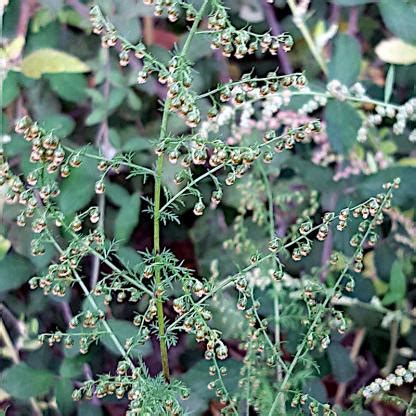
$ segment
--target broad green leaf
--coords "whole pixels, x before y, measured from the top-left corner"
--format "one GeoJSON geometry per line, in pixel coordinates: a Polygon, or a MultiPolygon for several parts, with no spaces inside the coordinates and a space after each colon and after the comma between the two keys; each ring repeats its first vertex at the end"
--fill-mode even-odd
{"type": "Polygon", "coordinates": [[[55,250],[52,245],[46,245],[45,247],[46,251],[44,255],[40,256],[32,256],[31,241],[33,237],[33,232],[30,226],[22,227],[17,226],[16,224],[12,224],[9,230],[8,238],[13,242],[13,248],[14,252],[22,256],[31,262],[33,268],[38,272],[45,268],[50,262],[55,254],[55,250]]]}
{"type": "Polygon", "coordinates": [[[70,135],[73,131],[75,127],[75,122],[70,116],[63,114],[54,114],[49,116],[37,118],[39,123],[44,129],[48,131],[53,131],[59,138],[64,138],[70,135]]]}
{"type": "Polygon", "coordinates": [[[86,126],[92,126],[101,122],[107,115],[107,110],[103,107],[98,107],[93,109],[85,121],[86,126]]]}
{"type": "Polygon", "coordinates": [[[70,176],[63,181],[61,187],[61,193],[59,197],[59,205],[62,211],[66,214],[71,214],[85,207],[95,194],[95,184],[98,178],[98,171],[95,163],[86,157],[80,167],[72,170],[70,176]]]}
{"type": "Polygon", "coordinates": [[[380,0],[379,7],[384,22],[388,29],[395,35],[407,42],[410,43],[416,44],[416,5],[414,1],[398,0],[380,0]]]}
{"type": "Polygon", "coordinates": [[[287,165],[296,169],[297,174],[301,177],[306,184],[320,191],[324,192],[331,188],[334,189],[333,173],[331,169],[327,167],[317,165],[308,160],[306,160],[297,156],[293,156],[288,160],[287,165]]]}
{"type": "Polygon", "coordinates": [[[327,391],[324,384],[323,383],[319,378],[309,378],[311,379],[306,379],[303,385],[302,390],[303,392],[307,394],[312,398],[312,397],[316,400],[322,403],[326,403],[328,400],[328,396],[327,391]]]}
{"type": "Polygon", "coordinates": [[[348,382],[352,380],[355,376],[357,371],[355,364],[351,360],[348,350],[339,343],[337,342],[332,342],[329,346],[327,351],[329,360],[331,364],[332,372],[335,378],[339,382],[348,382]]]}
{"type": "Polygon", "coordinates": [[[391,270],[390,276],[389,291],[383,299],[383,305],[389,305],[393,303],[398,302],[404,299],[406,292],[406,278],[402,270],[402,267],[399,261],[395,260],[393,264],[391,270]]]}
{"type": "Polygon", "coordinates": [[[371,175],[364,176],[357,186],[357,193],[360,198],[367,198],[374,195],[374,189],[381,189],[384,183],[391,181],[397,177],[401,178],[401,185],[394,193],[394,202],[396,206],[402,206],[403,209],[413,208],[414,204],[414,200],[416,197],[416,188],[414,185],[414,180],[416,173],[416,168],[409,166],[391,166],[371,175]]]}
{"type": "Polygon", "coordinates": [[[63,73],[67,72],[72,73],[78,73],[87,72],[90,70],[89,66],[76,57],[64,52],[48,48],[40,49],[33,52],[24,58],[21,65],[22,72],[28,77],[39,79],[43,74],[58,73],[63,73]]]}
{"type": "Polygon", "coordinates": [[[110,92],[107,105],[108,107],[108,112],[110,113],[120,106],[127,94],[128,90],[127,88],[113,88],[110,92]]]}
{"type": "Polygon", "coordinates": [[[74,388],[71,380],[67,378],[59,379],[55,385],[55,395],[58,408],[59,411],[62,416],[68,416],[72,414],[75,409],[75,403],[72,398],[72,393],[74,388]]]}
{"type": "Polygon", "coordinates": [[[3,260],[9,250],[11,246],[11,242],[6,238],[2,235],[0,235],[0,261],[3,260]]]}
{"type": "Polygon", "coordinates": [[[12,366],[3,371],[0,376],[0,387],[6,391],[12,396],[18,399],[28,399],[31,397],[38,397],[47,394],[50,389],[53,385],[55,381],[55,377],[50,371],[36,369],[29,367],[26,363],[21,363],[12,366]]]}
{"type": "Polygon", "coordinates": [[[358,113],[349,103],[332,100],[328,102],[325,111],[325,117],[327,125],[327,132],[330,143],[334,151],[338,153],[345,154],[348,152],[357,141],[356,139],[358,130],[362,124],[358,113]]]}
{"type": "Polygon", "coordinates": [[[119,207],[124,206],[122,205],[127,205],[130,199],[130,195],[127,190],[123,187],[113,182],[107,181],[106,184],[106,197],[110,202],[119,207]]]}
{"type": "Polygon", "coordinates": [[[85,76],[81,74],[77,73],[60,73],[58,74],[49,74],[46,76],[50,83],[52,90],[58,94],[60,98],[72,102],[76,102],[78,103],[86,99],[87,80],[85,76]]]}
{"type": "Polygon", "coordinates": [[[59,371],[60,376],[67,378],[74,378],[80,376],[83,372],[83,367],[87,359],[85,355],[78,355],[74,357],[65,357],[62,362],[59,371]]]}
{"type": "MultiPolygon", "coordinates": [[[[211,48],[210,49],[209,36],[206,34],[201,34],[193,40],[190,46],[188,55],[187,56],[191,61],[195,62],[204,57],[210,56],[213,52],[211,48]]],[[[180,45],[183,45],[185,43],[187,35],[181,40],[180,45]]]]}
{"type": "MultiPolygon", "coordinates": [[[[202,360],[198,362],[184,374],[179,377],[190,389],[190,398],[182,403],[185,409],[192,414],[203,414],[210,400],[215,398],[215,391],[207,389],[207,385],[212,379],[208,371],[211,364],[205,360],[202,360]]],[[[233,359],[229,359],[226,361],[227,373],[223,378],[224,383],[229,393],[233,394],[238,387],[239,372],[241,367],[241,363],[233,359]]]]}
{"type": "Polygon", "coordinates": [[[127,246],[121,246],[117,251],[117,255],[122,263],[127,267],[130,269],[134,269],[142,263],[142,258],[140,254],[135,250],[131,247],[127,246]]]}
{"type": "Polygon", "coordinates": [[[115,221],[115,238],[122,241],[123,243],[127,243],[132,233],[139,222],[140,206],[140,198],[138,194],[133,194],[122,206],[117,215],[115,221]]]}
{"type": "Polygon", "coordinates": [[[376,270],[376,275],[386,286],[390,279],[390,272],[393,264],[396,258],[395,253],[391,245],[388,240],[384,240],[379,243],[376,247],[374,251],[374,262],[376,270]]]}
{"type": "Polygon", "coordinates": [[[361,63],[361,54],[359,42],[354,37],[341,33],[335,38],[333,54],[328,66],[329,74],[329,78],[338,80],[345,85],[349,86],[355,82],[359,76],[361,63]]]}
{"type": "Polygon", "coordinates": [[[106,117],[107,113],[106,109],[104,106],[100,106],[93,109],[93,110],[88,116],[86,120],[86,124],[87,126],[91,126],[99,123],[106,117]]]}
{"type": "Polygon", "coordinates": [[[410,44],[405,42],[399,38],[390,38],[382,41],[376,46],[375,51],[378,57],[385,62],[392,64],[404,65],[408,65],[416,63],[416,46],[410,44]]]}
{"type": "MultiPolygon", "coordinates": [[[[137,329],[131,322],[123,320],[114,319],[110,319],[106,321],[121,344],[124,345],[127,338],[134,337],[137,333],[137,329]]],[[[121,355],[119,351],[110,335],[103,335],[100,340],[110,351],[117,355],[121,355]]],[[[147,342],[142,346],[137,347],[132,350],[132,354],[137,354],[143,356],[147,355],[151,351],[151,347],[149,342],[147,342]]]]}
{"type": "Polygon", "coordinates": [[[25,257],[19,255],[15,253],[9,253],[4,259],[0,261],[0,292],[6,292],[18,288],[23,284],[29,280],[32,275],[33,271],[33,267],[30,261],[25,257]]]}
{"type": "Polygon", "coordinates": [[[142,101],[138,95],[132,90],[128,90],[127,99],[127,101],[129,105],[133,110],[137,111],[141,109],[142,107],[142,101]]]}
{"type": "Polygon", "coordinates": [[[10,103],[16,99],[19,94],[19,86],[17,81],[18,79],[18,73],[13,71],[8,71],[5,79],[2,84],[1,100],[2,108],[7,107],[10,103]]]}

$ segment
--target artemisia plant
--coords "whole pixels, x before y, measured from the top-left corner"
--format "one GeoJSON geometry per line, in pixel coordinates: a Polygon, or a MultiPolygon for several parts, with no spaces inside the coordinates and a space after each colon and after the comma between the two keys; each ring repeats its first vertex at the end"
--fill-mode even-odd
{"type": "MultiPolygon", "coordinates": [[[[377,230],[390,206],[394,190],[400,181],[393,178],[373,197],[335,212],[320,213],[318,195],[313,189],[285,195],[274,195],[273,185],[277,178],[275,158],[313,140],[322,133],[319,120],[307,115],[332,99],[376,103],[379,116],[370,120],[374,124],[380,117],[398,114],[414,115],[415,102],[400,107],[378,102],[335,83],[329,84],[326,92],[315,93],[306,87],[307,81],[304,74],[279,75],[277,70],[261,77],[252,72],[199,95],[193,88],[194,68],[188,56],[193,41],[201,34],[209,37],[212,48],[219,49],[225,57],[243,58],[251,54],[276,54],[279,50],[290,51],[294,42],[289,34],[253,33],[249,27],[235,28],[221,0],[204,0],[197,9],[190,3],[173,0],[146,0],[145,4],[153,5],[155,16],[166,16],[173,23],[183,14],[191,26],[182,46],[173,50],[167,63],[159,61],[142,42],[130,44],[95,4],[90,13],[94,33],[101,35],[103,48],[118,47],[120,66],[127,67],[131,59],[140,59],[137,82],[141,84],[153,78],[166,87],[158,139],[154,143],[154,165],[145,167],[135,163],[134,154],[119,154],[108,160],[91,149],[67,147],[52,131],[46,131],[27,115],[16,123],[16,131],[31,143],[31,170],[25,175],[13,172],[5,156],[1,154],[1,182],[8,185],[7,202],[21,207],[16,224],[33,228],[32,254],[42,256],[49,244],[56,250],[55,259],[44,275],[32,278],[30,284],[33,289],[40,288],[47,295],[63,296],[75,286],[81,288],[86,300],[81,310],[71,319],[68,330],[42,334],[39,338],[51,345],[61,342],[68,348],[78,348],[83,354],[104,336],[110,337],[121,358],[114,373],[97,375],[74,390],[73,399],[82,400],[111,395],[128,399],[127,415],[178,415],[186,412],[182,400],[190,396],[189,388],[169,368],[169,350],[177,341],[179,334],[187,333],[203,346],[212,379],[207,388],[215,390],[224,414],[251,414],[252,410],[265,415],[303,414],[306,405],[311,414],[336,414],[329,404],[321,403],[301,390],[302,380],[315,365],[312,350],[328,348],[332,331],[345,332],[348,322],[334,300],[354,288],[354,273],[361,273],[365,250],[377,243],[377,230]],[[153,222],[153,242],[142,255],[143,263],[124,265],[117,257],[117,242],[106,238],[99,206],[92,206],[72,217],[65,216],[56,202],[62,182],[88,158],[96,161],[100,177],[95,186],[96,195],[106,194],[106,176],[123,171],[153,183],[153,195],[142,195],[147,207],[142,215],[151,215],[153,222]],[[210,276],[203,276],[183,266],[183,262],[161,244],[161,237],[166,223],[179,220],[178,211],[186,201],[193,200],[193,213],[198,217],[218,205],[234,184],[239,194],[240,203],[232,237],[224,243],[224,248],[246,256],[246,265],[225,276],[213,263],[210,276]],[[334,226],[341,232],[348,226],[357,229],[351,240],[352,255],[332,254],[322,268],[337,272],[337,278],[329,285],[319,278],[324,270],[311,270],[305,279],[295,281],[285,273],[287,258],[299,261],[310,254],[316,241],[324,241],[334,226]],[[238,387],[230,390],[226,381],[228,348],[221,331],[212,324],[213,310],[230,287],[236,295],[225,314],[237,313],[245,318],[235,337],[240,340],[241,364],[238,387]],[[138,331],[134,337],[121,339],[107,322],[108,310],[115,301],[147,305],[131,318],[138,331]],[[272,123],[279,108],[295,96],[302,94],[314,101],[303,107],[304,123],[272,123]],[[158,337],[162,374],[151,378],[142,356],[136,351],[152,337],[158,337]],[[277,234],[276,205],[295,203],[298,216],[282,236],[277,234]],[[290,315],[298,333],[298,342],[292,356],[287,357],[282,339],[283,323],[290,315]],[[89,286],[81,266],[90,255],[106,266],[95,285],[89,286]],[[168,163],[180,165],[173,179],[179,190],[173,195],[163,184],[163,175],[168,163]],[[253,222],[263,229],[266,245],[252,239],[246,223],[247,212],[252,212],[253,222]],[[248,120],[265,119],[261,141],[247,133],[248,120]],[[188,128],[186,133],[177,136],[169,130],[169,118],[181,118],[188,128]],[[273,314],[267,317],[261,309],[263,294],[273,300],[273,314]],[[209,182],[213,192],[208,200],[199,185],[209,182]],[[173,309],[176,317],[167,319],[166,309],[173,309]]],[[[369,395],[375,390],[372,385],[364,391],[369,395]]],[[[366,133],[363,129],[359,135],[362,141],[366,133]]]]}

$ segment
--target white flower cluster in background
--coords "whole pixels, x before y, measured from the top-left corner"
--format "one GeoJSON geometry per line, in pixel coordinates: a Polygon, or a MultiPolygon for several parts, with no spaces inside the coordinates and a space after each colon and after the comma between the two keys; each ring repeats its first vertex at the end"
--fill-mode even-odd
{"type": "Polygon", "coordinates": [[[372,399],[377,395],[381,393],[390,391],[391,387],[396,386],[400,386],[406,383],[411,383],[414,381],[416,372],[416,361],[409,361],[408,367],[398,366],[393,373],[389,374],[386,378],[378,378],[369,385],[364,388],[362,393],[365,399],[372,399]]]}

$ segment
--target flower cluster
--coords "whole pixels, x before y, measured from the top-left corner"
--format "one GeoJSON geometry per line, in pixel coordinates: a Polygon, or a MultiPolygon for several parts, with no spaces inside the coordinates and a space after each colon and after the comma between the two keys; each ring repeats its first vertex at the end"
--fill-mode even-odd
{"type": "MultiPolygon", "coordinates": [[[[127,415],[154,414],[183,414],[178,397],[187,398],[190,391],[181,383],[170,379],[168,349],[177,343],[180,332],[190,334],[202,348],[205,359],[210,361],[208,389],[214,390],[225,414],[237,414],[241,402],[261,414],[264,408],[270,415],[289,398],[296,409],[306,405],[311,414],[334,415],[332,408],[299,391],[302,380],[293,376],[301,364],[308,372],[314,365],[310,350],[328,348],[332,330],[345,333],[349,322],[335,302],[344,291],[353,292],[355,284],[351,271],[362,272],[364,265],[364,250],[377,244],[377,229],[391,205],[393,191],[399,187],[399,178],[386,184],[383,192],[355,206],[342,209],[339,213],[320,211],[320,194],[311,187],[289,181],[286,189],[276,181],[280,174],[272,163],[284,150],[293,150],[298,142],[320,147],[319,162],[340,162],[331,152],[324,126],[311,115],[332,100],[375,104],[375,113],[368,116],[358,134],[359,141],[365,141],[368,128],[382,124],[383,117],[396,118],[394,132],[401,133],[415,116],[416,105],[413,99],[402,106],[378,103],[368,97],[360,83],[348,89],[336,80],[329,82],[325,92],[314,92],[305,87],[307,78],[301,73],[280,76],[274,71],[262,79],[246,73],[237,81],[230,81],[201,96],[192,89],[193,75],[192,64],[186,56],[189,45],[203,16],[208,14],[208,30],[213,48],[220,48],[226,57],[242,58],[257,51],[275,53],[280,49],[289,51],[294,42],[290,35],[256,34],[247,29],[236,29],[229,20],[226,9],[219,0],[205,1],[198,12],[191,4],[174,1],[146,0],[158,17],[164,13],[175,23],[184,8],[187,20],[193,23],[183,49],[164,65],[152,56],[142,42],[134,46],[122,37],[95,5],[90,11],[94,33],[101,34],[103,47],[118,47],[120,66],[127,66],[133,57],[142,60],[136,81],[144,84],[152,74],[167,88],[159,139],[153,147],[157,158],[155,169],[133,164],[132,158],[119,156],[109,160],[64,146],[54,134],[41,128],[27,116],[19,121],[15,129],[31,143],[30,160],[35,166],[26,177],[14,175],[4,156],[0,154],[0,182],[7,185],[7,201],[24,206],[16,221],[21,227],[30,219],[35,238],[32,243],[33,255],[45,254],[47,244],[51,244],[58,254],[40,276],[33,277],[29,282],[32,289],[41,288],[44,293],[63,297],[77,284],[87,300],[81,311],[68,320],[69,331],[46,332],[38,338],[52,346],[61,342],[66,348],[77,347],[83,355],[103,337],[110,337],[120,356],[116,371],[85,382],[72,393],[74,401],[115,395],[117,399],[129,399],[127,415]],[[130,170],[130,176],[149,175],[154,179],[154,199],[143,196],[154,223],[153,247],[139,253],[142,260],[131,267],[117,256],[117,244],[107,240],[102,223],[104,211],[94,205],[69,217],[63,214],[54,200],[59,194],[60,176],[64,178],[81,165],[84,157],[96,158],[101,177],[94,186],[98,202],[105,191],[105,177],[111,171],[118,174],[122,165],[130,170]],[[239,180],[232,236],[222,245],[246,256],[247,266],[228,276],[222,276],[218,263],[213,265],[211,279],[204,278],[188,268],[169,250],[160,247],[160,222],[179,219],[169,208],[176,209],[185,195],[194,198],[193,214],[200,217],[206,208],[200,182],[206,178],[213,183],[210,200],[213,208],[219,204],[227,188],[239,180]],[[291,278],[286,270],[310,255],[316,242],[328,241],[333,228],[341,232],[351,225],[351,218],[357,219],[357,228],[350,238],[353,255],[347,259],[331,249],[321,268],[305,273],[298,279],[291,278]],[[134,335],[121,340],[107,321],[107,306],[115,301],[141,305],[130,315],[136,330],[134,335]],[[238,347],[226,341],[213,312],[226,288],[234,288],[229,298],[240,321],[235,336],[238,347]],[[137,355],[135,347],[144,345],[153,336],[159,340],[163,376],[150,377],[142,357],[137,355]],[[223,379],[227,374],[227,367],[217,363],[228,358],[236,348],[241,359],[240,391],[231,394],[223,379]],[[281,338],[285,320],[301,329],[301,339],[289,364],[281,338]],[[180,166],[172,176],[175,184],[181,186],[175,195],[161,185],[165,160],[180,166]],[[167,130],[170,112],[177,114],[194,133],[176,136],[167,130]],[[93,256],[99,266],[90,287],[82,276],[86,256],[93,256]],[[264,316],[258,289],[264,290],[273,302],[274,317],[264,316]],[[296,95],[312,98],[297,111],[288,108],[296,95]],[[214,103],[203,122],[199,102],[208,97],[214,103]],[[329,287],[319,276],[322,270],[337,274],[329,287]],[[253,221],[260,237],[256,241],[246,224],[253,221]],[[287,214],[288,222],[280,225],[282,211],[287,214]],[[55,227],[62,231],[63,238],[55,238],[55,227]],[[263,391],[271,392],[266,406],[263,391]],[[279,303],[285,296],[287,308],[279,303]],[[105,272],[100,271],[100,264],[105,264],[105,272]],[[199,176],[193,176],[201,169],[205,171],[199,176]],[[223,127],[232,127],[225,135],[223,127]]],[[[412,381],[416,372],[413,361],[408,370],[400,368],[385,380],[376,381],[363,391],[366,398],[406,381],[412,381]]]]}
{"type": "Polygon", "coordinates": [[[365,399],[369,400],[373,399],[380,394],[389,392],[392,387],[397,386],[401,386],[405,383],[411,383],[414,381],[416,373],[416,361],[409,361],[407,368],[400,365],[391,373],[384,378],[378,378],[374,380],[371,384],[367,386],[362,390],[362,394],[365,399]]]}
{"type": "Polygon", "coordinates": [[[274,36],[269,33],[261,35],[252,32],[248,30],[242,29],[238,30],[231,24],[225,7],[220,4],[220,2],[214,1],[216,11],[209,17],[208,24],[208,28],[215,34],[210,46],[214,49],[221,48],[222,54],[226,57],[231,57],[233,54],[238,60],[249,54],[253,54],[259,50],[263,53],[268,52],[275,56],[280,48],[287,52],[292,49],[294,42],[292,36],[286,33],[276,36],[274,36]]]}

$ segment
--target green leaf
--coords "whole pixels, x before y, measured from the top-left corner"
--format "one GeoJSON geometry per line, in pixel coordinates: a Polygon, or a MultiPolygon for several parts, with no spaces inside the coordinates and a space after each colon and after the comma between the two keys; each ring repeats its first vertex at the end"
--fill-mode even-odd
{"type": "MultiPolygon", "coordinates": [[[[207,389],[207,385],[212,379],[209,374],[210,363],[205,360],[202,360],[198,362],[184,374],[179,377],[190,389],[190,398],[182,403],[184,407],[190,414],[203,414],[207,407],[210,400],[215,398],[215,392],[211,390],[207,389]]],[[[224,383],[229,393],[233,394],[238,387],[239,372],[241,368],[241,363],[233,359],[228,359],[226,363],[227,373],[223,378],[224,383]]]]}
{"type": "MultiPolygon", "coordinates": [[[[197,37],[195,37],[191,43],[188,54],[187,53],[187,58],[193,62],[197,61],[204,57],[211,56],[213,52],[210,46],[209,38],[208,34],[202,34],[197,37]]],[[[184,44],[188,35],[186,35],[181,39],[180,46],[184,44]]]]}
{"type": "Polygon", "coordinates": [[[73,131],[75,127],[75,122],[70,116],[63,114],[55,114],[44,117],[39,117],[38,121],[41,127],[48,131],[52,130],[59,138],[64,138],[70,135],[73,131]]]}
{"type": "Polygon", "coordinates": [[[115,221],[115,238],[118,240],[122,240],[125,244],[129,240],[132,233],[139,222],[140,204],[140,197],[136,194],[132,194],[129,198],[122,206],[117,215],[115,221]]]}
{"type": "Polygon", "coordinates": [[[46,48],[44,49],[40,49],[33,52],[24,58],[21,65],[21,69],[24,75],[28,77],[38,79],[44,74],[69,72],[70,73],[81,73],[90,71],[90,67],[76,57],[61,51],[59,51],[54,49],[46,48]]]}
{"type": "Polygon", "coordinates": [[[302,391],[309,396],[322,403],[326,403],[328,400],[328,396],[327,391],[324,384],[323,383],[319,378],[311,378],[309,379],[307,378],[304,383],[302,387],[302,391]]]}
{"type": "Polygon", "coordinates": [[[127,267],[134,270],[136,268],[135,267],[139,266],[142,262],[143,261],[141,255],[135,250],[131,247],[126,246],[122,246],[117,250],[117,254],[121,262],[127,267]]]}
{"type": "Polygon", "coordinates": [[[95,183],[98,178],[98,171],[94,162],[90,159],[84,159],[80,167],[72,170],[70,176],[63,181],[61,187],[61,193],[59,197],[59,205],[64,214],[70,214],[85,207],[95,194],[95,183]]]}
{"type": "Polygon", "coordinates": [[[34,369],[24,363],[20,363],[12,366],[3,371],[0,376],[0,387],[6,391],[15,398],[24,400],[33,397],[38,397],[47,394],[50,389],[53,385],[55,381],[55,377],[50,371],[34,369]]]}
{"type": "MultiPolygon", "coordinates": [[[[106,321],[118,339],[123,346],[127,338],[134,337],[137,333],[137,329],[131,322],[123,320],[114,319],[110,319],[106,321]]],[[[101,342],[112,352],[117,355],[121,355],[110,335],[107,334],[101,337],[101,342]]],[[[132,349],[133,354],[137,354],[143,356],[151,352],[151,348],[150,343],[146,342],[143,346],[136,347],[132,349]]]]}
{"type": "Polygon", "coordinates": [[[80,376],[83,372],[83,367],[87,359],[85,355],[78,355],[74,357],[65,357],[62,362],[59,371],[60,375],[65,378],[72,378],[80,376]]]}
{"type": "Polygon", "coordinates": [[[389,102],[393,91],[394,80],[395,74],[395,70],[394,65],[390,65],[386,78],[384,94],[384,102],[387,103],[389,102]]]}
{"type": "Polygon", "coordinates": [[[18,288],[23,284],[29,280],[32,275],[33,271],[33,267],[31,263],[27,258],[14,253],[9,253],[4,259],[0,261],[0,292],[6,292],[18,288]]]}
{"type": "Polygon", "coordinates": [[[87,402],[80,403],[78,407],[77,415],[80,416],[103,416],[103,412],[100,406],[95,405],[87,402]]]}
{"type": "Polygon", "coordinates": [[[62,416],[68,416],[72,414],[75,409],[75,404],[72,399],[73,385],[71,379],[64,378],[59,380],[55,385],[55,394],[57,405],[59,411],[62,416]]]}
{"type": "Polygon", "coordinates": [[[52,90],[57,93],[59,97],[65,100],[78,103],[86,99],[87,80],[85,76],[81,74],[73,73],[61,73],[57,74],[49,74],[46,76],[50,83],[52,90]]]}
{"type": "Polygon", "coordinates": [[[381,0],[379,4],[380,12],[384,22],[388,29],[395,35],[407,42],[415,44],[416,42],[416,7],[414,3],[403,0],[381,0]]]}
{"type": "Polygon", "coordinates": [[[11,242],[6,238],[4,236],[0,235],[0,261],[4,259],[11,246],[11,242]]]}
{"type": "Polygon", "coordinates": [[[356,373],[356,366],[352,361],[349,354],[348,350],[339,343],[333,341],[329,346],[327,351],[329,360],[331,365],[333,375],[338,382],[344,382],[346,383],[350,381],[355,377],[356,373]]]}
{"type": "Polygon", "coordinates": [[[389,305],[400,301],[404,299],[406,294],[406,278],[402,270],[402,267],[400,262],[396,260],[393,264],[391,270],[390,276],[389,291],[383,299],[383,305],[389,305]]]}
{"type": "Polygon", "coordinates": [[[91,126],[100,123],[107,115],[107,111],[105,107],[104,106],[100,106],[93,109],[93,110],[88,116],[86,120],[86,124],[87,126],[91,126]]]}
{"type": "Polygon", "coordinates": [[[288,161],[286,166],[295,168],[297,173],[304,181],[308,185],[321,192],[325,192],[329,189],[335,190],[334,189],[333,173],[330,168],[322,166],[317,165],[308,160],[306,160],[297,156],[292,156],[288,161]]]}
{"type": "Polygon", "coordinates": [[[117,206],[120,207],[127,204],[130,199],[130,195],[127,190],[123,187],[113,182],[107,181],[105,187],[106,185],[106,198],[112,203],[117,206]]]}
{"type": "Polygon", "coordinates": [[[123,101],[127,94],[128,90],[127,88],[113,88],[110,93],[109,95],[108,104],[108,112],[110,113],[119,107],[120,105],[123,101]]]}
{"type": "Polygon", "coordinates": [[[19,94],[19,88],[17,80],[18,80],[18,73],[13,71],[8,71],[5,79],[2,84],[2,92],[1,99],[2,99],[1,103],[3,108],[7,107],[10,103],[16,99],[19,94]]]}
{"type": "Polygon", "coordinates": [[[141,109],[142,107],[142,101],[138,95],[132,90],[128,90],[127,99],[127,101],[129,105],[133,110],[137,111],[141,109]]]}
{"type": "Polygon", "coordinates": [[[350,104],[343,102],[333,100],[328,102],[325,111],[325,117],[327,125],[327,130],[329,141],[334,151],[338,153],[345,154],[349,151],[356,142],[357,132],[361,125],[361,121],[358,113],[350,104]]]}
{"type": "Polygon", "coordinates": [[[361,54],[359,42],[354,37],[341,33],[336,38],[334,44],[335,50],[328,66],[329,74],[329,78],[332,80],[337,79],[344,85],[349,86],[356,81],[360,73],[361,61],[361,54]]]}
{"type": "Polygon", "coordinates": [[[414,185],[414,180],[416,173],[416,168],[411,166],[402,166],[396,165],[384,169],[374,174],[365,176],[362,178],[357,187],[358,196],[363,199],[373,196],[375,189],[381,189],[384,183],[391,181],[397,177],[401,178],[401,185],[394,193],[394,202],[396,206],[401,206],[403,210],[413,208],[414,204],[414,200],[416,197],[416,188],[414,185]]]}

